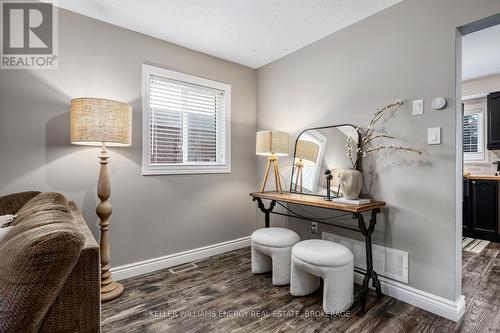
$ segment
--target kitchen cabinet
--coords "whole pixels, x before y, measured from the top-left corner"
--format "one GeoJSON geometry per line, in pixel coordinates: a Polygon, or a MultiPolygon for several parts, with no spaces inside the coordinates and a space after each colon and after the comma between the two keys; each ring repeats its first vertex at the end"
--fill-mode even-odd
{"type": "Polygon", "coordinates": [[[464,179],[463,223],[463,236],[493,241],[500,242],[499,228],[499,182],[496,180],[486,180],[464,179]]]}
{"type": "Polygon", "coordinates": [[[463,234],[468,233],[471,229],[471,225],[469,216],[470,196],[469,185],[470,181],[468,179],[464,179],[463,182],[463,194],[464,192],[463,201],[463,234]]]}
{"type": "Polygon", "coordinates": [[[500,149],[500,92],[495,92],[491,93],[487,96],[487,124],[488,128],[487,143],[487,150],[496,150],[500,149]]]}

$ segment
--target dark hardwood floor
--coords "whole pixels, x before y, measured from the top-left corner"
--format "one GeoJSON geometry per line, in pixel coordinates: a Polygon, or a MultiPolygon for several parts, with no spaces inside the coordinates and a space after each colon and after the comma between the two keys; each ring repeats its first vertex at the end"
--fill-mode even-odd
{"type": "Polygon", "coordinates": [[[491,243],[479,254],[463,251],[462,292],[466,299],[466,307],[464,319],[457,326],[457,331],[464,332],[500,332],[500,244],[496,243],[491,243]]]}
{"type": "Polygon", "coordinates": [[[199,268],[174,274],[164,270],[122,281],[125,287],[124,294],[118,299],[102,305],[103,332],[307,332],[500,332],[500,244],[491,243],[479,254],[463,252],[463,292],[466,298],[466,313],[463,320],[457,324],[387,296],[375,303],[374,293],[369,296],[368,311],[363,317],[356,317],[357,303],[345,316],[327,317],[322,316],[321,295],[319,291],[307,297],[291,297],[288,286],[280,287],[272,286],[270,274],[253,275],[250,270],[250,252],[248,248],[212,257],[196,263],[199,268]]]}

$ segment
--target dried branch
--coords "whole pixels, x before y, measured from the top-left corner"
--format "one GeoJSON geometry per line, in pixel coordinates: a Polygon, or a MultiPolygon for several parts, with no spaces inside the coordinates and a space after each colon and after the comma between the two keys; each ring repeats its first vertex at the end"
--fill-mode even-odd
{"type": "Polygon", "coordinates": [[[352,145],[354,141],[351,137],[347,138],[346,147],[347,156],[353,167],[355,167],[360,153],[364,156],[370,153],[375,153],[384,150],[392,150],[409,152],[411,153],[422,154],[422,152],[413,147],[396,145],[395,142],[396,138],[388,134],[381,132],[375,132],[375,126],[385,113],[397,110],[403,103],[399,100],[396,101],[376,111],[371,119],[367,128],[355,127],[360,137],[360,144],[358,144],[355,156],[353,153],[353,147],[352,145]],[[376,139],[379,139],[380,144],[376,147],[366,147],[376,139]],[[385,139],[393,140],[392,144],[381,143],[385,139]]]}
{"type": "Polygon", "coordinates": [[[393,150],[404,151],[413,153],[422,154],[422,152],[412,147],[406,146],[397,146],[393,144],[394,145],[383,145],[376,147],[370,148],[364,151],[363,154],[365,156],[370,153],[374,153],[383,150],[393,150]]]}
{"type": "Polygon", "coordinates": [[[352,147],[353,139],[350,137],[347,138],[346,146],[347,156],[349,160],[350,161],[353,168],[355,167],[357,161],[353,160],[352,147]]]}
{"type": "Polygon", "coordinates": [[[366,130],[364,131],[363,136],[362,144],[366,144],[366,139],[373,135],[374,130],[374,126],[383,116],[385,112],[389,111],[393,111],[397,109],[402,105],[402,100],[401,102],[399,99],[394,102],[378,110],[374,114],[366,130]]]}
{"type": "Polygon", "coordinates": [[[386,138],[387,139],[391,139],[395,140],[396,138],[393,136],[388,135],[384,133],[380,133],[380,134],[373,135],[365,140],[364,143],[365,145],[374,140],[375,139],[379,138],[382,139],[386,138]]]}

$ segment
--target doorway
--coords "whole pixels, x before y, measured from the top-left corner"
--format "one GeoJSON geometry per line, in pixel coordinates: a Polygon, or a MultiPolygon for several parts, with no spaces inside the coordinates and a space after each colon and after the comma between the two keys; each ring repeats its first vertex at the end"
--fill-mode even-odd
{"type": "MultiPolygon", "coordinates": [[[[470,310],[476,306],[479,299],[482,303],[480,316],[495,318],[496,311],[493,305],[497,303],[500,292],[500,279],[495,276],[500,268],[500,41],[500,14],[462,27],[457,30],[456,74],[457,166],[457,232],[456,253],[457,273],[456,290],[465,296],[466,312],[462,324],[465,328],[476,325],[478,314],[471,315],[470,310]]],[[[483,320],[484,325],[494,324],[494,320],[483,320]]],[[[485,330],[494,327],[481,327],[485,330]]]]}

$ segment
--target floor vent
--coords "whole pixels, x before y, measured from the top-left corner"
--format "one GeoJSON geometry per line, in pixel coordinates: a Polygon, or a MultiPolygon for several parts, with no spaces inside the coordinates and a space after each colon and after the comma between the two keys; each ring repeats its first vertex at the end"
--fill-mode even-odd
{"type": "MultiPolygon", "coordinates": [[[[374,270],[381,276],[405,283],[408,283],[408,252],[385,247],[374,244],[372,253],[374,270]]],[[[354,254],[355,268],[362,270],[366,270],[366,264],[365,243],[360,241],[325,232],[321,233],[323,239],[342,244],[351,250],[354,254]]]]}
{"type": "Polygon", "coordinates": [[[180,265],[169,269],[169,272],[173,274],[175,274],[188,271],[194,269],[198,267],[195,263],[190,263],[186,264],[180,265]]]}

